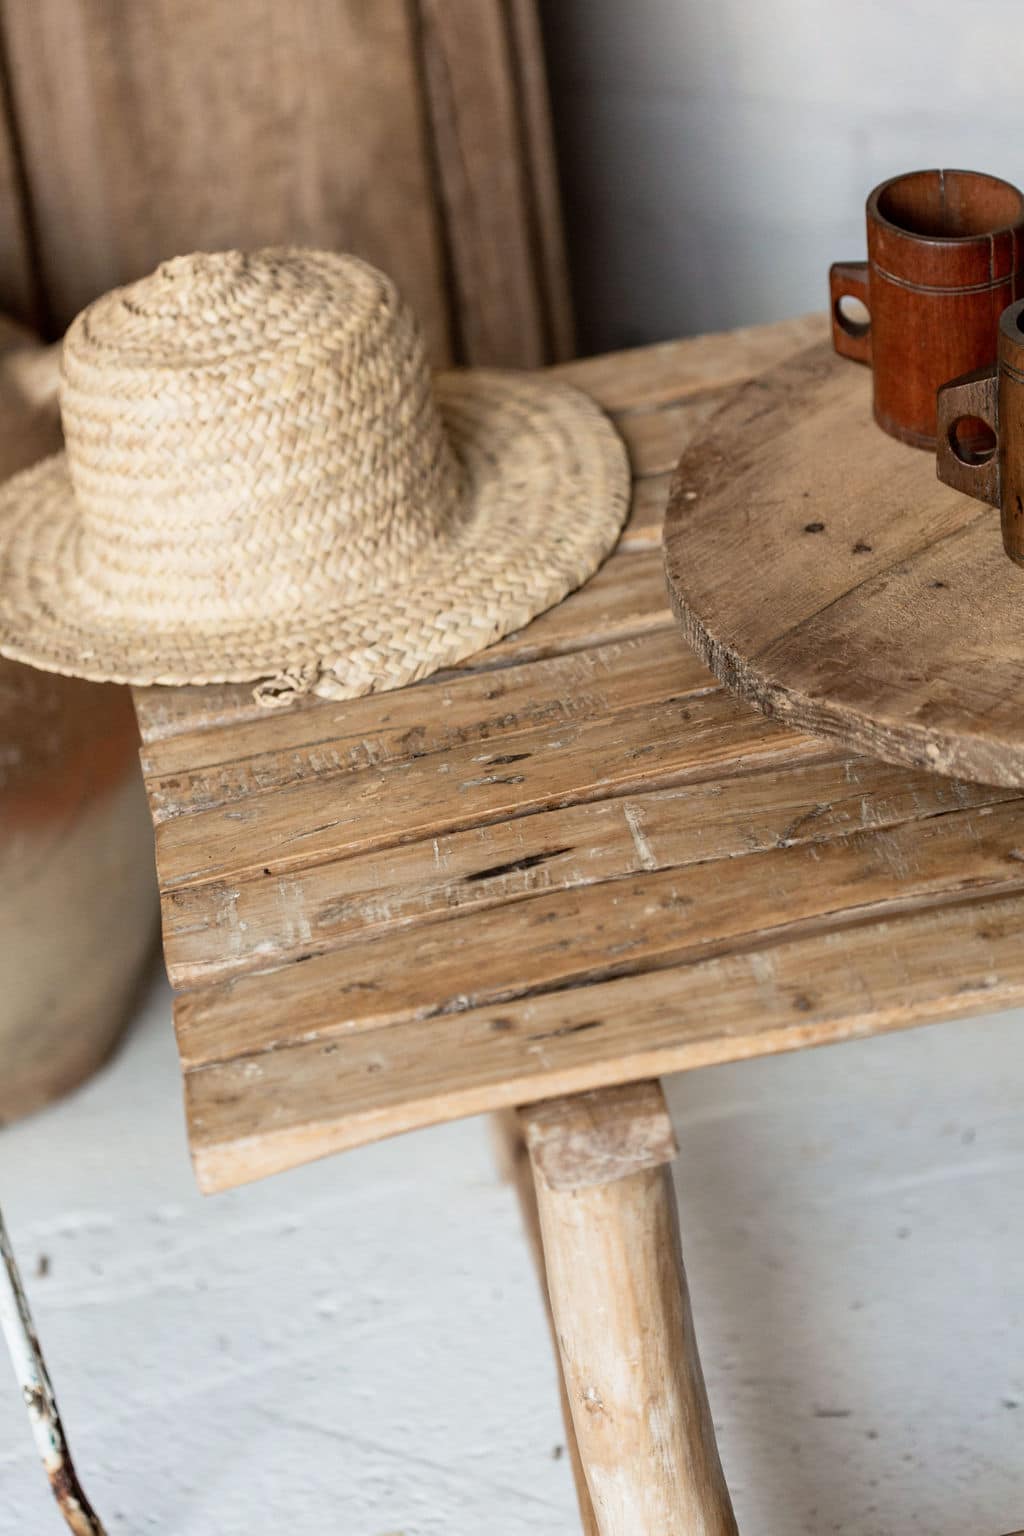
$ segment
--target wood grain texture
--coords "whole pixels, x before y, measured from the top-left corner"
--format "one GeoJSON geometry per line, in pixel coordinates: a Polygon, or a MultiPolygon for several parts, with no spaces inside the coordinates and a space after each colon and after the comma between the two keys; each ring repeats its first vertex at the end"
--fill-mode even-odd
{"type": "MultiPolygon", "coordinates": [[[[1024,801],[1010,788],[976,786],[865,758],[762,716],[719,686],[685,647],[669,611],[657,549],[657,472],[637,475],[638,535],[577,596],[460,669],[401,692],[340,705],[326,701],[259,718],[232,690],[138,690],[147,780],[158,825],[166,950],[173,981],[192,1150],[202,1187],[218,1189],[410,1127],[766,1052],[832,1041],[1021,1001],[1024,976],[1016,935],[1024,900],[1024,801]]],[[[803,337],[784,327],[742,340],[678,344],[679,394],[673,392],[671,347],[622,357],[622,375],[635,381],[638,405],[615,402],[639,445],[659,442],[646,418],[704,402],[741,357],[791,357],[803,337]],[[701,390],[693,357],[705,357],[709,389],[701,390]]],[[[781,612],[793,623],[812,615],[821,557],[800,552],[781,612]]],[[[889,489],[882,559],[914,537],[898,519],[900,476],[889,489]]],[[[830,401],[832,360],[820,355],[792,366],[830,401]]],[[[611,398],[618,388],[613,360],[578,365],[611,398]]],[[[926,461],[870,428],[873,441],[919,466],[926,461]]],[[[959,515],[955,496],[943,515],[954,538],[959,515]]]]}
{"type": "Polygon", "coordinates": [[[159,739],[144,749],[143,759],[156,819],[233,802],[246,794],[275,789],[327,775],[426,755],[466,743],[507,738],[525,730],[570,723],[574,718],[665,701],[715,684],[672,626],[626,640],[488,671],[452,673],[429,688],[396,690],[383,710],[378,696],[310,709],[263,712],[258,720],[159,739]]]}
{"type": "Polygon", "coordinates": [[[864,760],[845,764],[841,783],[834,758],[761,772],[753,786],[743,777],[715,779],[534,814],[513,822],[446,835],[392,849],[384,859],[375,851],[298,870],[285,877],[220,881],[169,893],[164,902],[164,947],[169,974],[175,987],[195,986],[257,965],[266,966],[313,955],[358,939],[476,909],[499,907],[554,890],[566,890],[654,870],[674,870],[864,832],[1012,798],[1012,791],[969,786],[864,760]]]}
{"type": "Polygon", "coordinates": [[[822,348],[813,348],[741,389],[715,419],[709,441],[683,455],[675,478],[664,538],[669,585],[685,633],[716,675],[775,718],[832,735],[852,749],[964,779],[1016,787],[1024,784],[1024,718],[1018,705],[1024,684],[1024,577],[1002,554],[998,514],[937,482],[934,461],[878,433],[869,413],[869,379],[822,348]]]}
{"type": "Polygon", "coordinates": [[[730,859],[620,873],[586,885],[564,886],[557,878],[526,900],[458,912],[447,921],[425,925],[413,938],[401,930],[273,968],[265,963],[216,987],[183,994],[176,1013],[181,1058],[190,1067],[308,1039],[337,1040],[420,1017],[444,1018],[530,991],[564,991],[624,974],[641,973],[784,936],[794,930],[820,929],[988,890],[993,895],[1024,889],[1024,830],[1017,801],[1005,806],[943,816],[823,842],[797,844],[730,859]],[[417,960],[413,977],[401,963],[413,949],[417,960]]]}
{"type": "Polygon", "coordinates": [[[414,754],[345,776],[340,783],[331,775],[248,796],[243,807],[236,803],[162,821],[157,828],[157,859],[163,889],[260,872],[278,875],[323,860],[374,848],[386,848],[471,827],[507,821],[558,805],[569,805],[734,771],[825,755],[830,749],[819,741],[778,726],[762,731],[743,705],[718,691],[526,730],[510,739],[467,742],[442,753],[414,754]]]}
{"type": "Polygon", "coordinates": [[[841,926],[780,941],[758,939],[725,955],[583,986],[522,996],[491,1006],[250,1054],[186,1072],[185,1091],[191,1150],[200,1187],[209,1194],[375,1139],[450,1119],[668,1073],[840,1041],[1019,1005],[1024,995],[1024,953],[1019,942],[1024,896],[1017,894],[841,926]]]}
{"type": "Polygon", "coordinates": [[[601,1536],[638,1536],[642,1531],[667,1536],[736,1536],[736,1526],[719,1458],[690,1308],[669,1163],[675,1143],[659,1083],[647,1083],[554,1103],[523,1115],[536,1190],[551,1305],[576,1436],[601,1536]]]}

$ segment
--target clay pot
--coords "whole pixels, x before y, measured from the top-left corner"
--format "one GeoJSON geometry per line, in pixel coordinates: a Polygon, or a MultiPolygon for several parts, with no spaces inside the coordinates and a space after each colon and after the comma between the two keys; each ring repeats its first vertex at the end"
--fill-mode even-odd
{"type": "MultiPolygon", "coordinates": [[[[58,677],[0,659],[0,1122],[14,1119],[72,1088],[105,1060],[125,1025],[154,936],[157,913],[151,829],[139,768],[137,730],[128,690],[58,677]]],[[[60,446],[56,349],[43,349],[17,328],[0,320],[0,479],[60,446]]]]}

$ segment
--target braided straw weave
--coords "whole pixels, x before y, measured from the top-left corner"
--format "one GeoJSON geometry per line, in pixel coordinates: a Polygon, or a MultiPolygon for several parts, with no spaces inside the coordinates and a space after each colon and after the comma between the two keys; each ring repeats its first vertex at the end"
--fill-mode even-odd
{"type": "Polygon", "coordinates": [[[195,255],[166,262],[151,276],[100,298],[75,319],[64,342],[61,408],[67,448],[0,487],[0,653],[51,670],[102,680],[173,684],[262,679],[256,697],[273,704],[309,690],[338,699],[395,687],[469,656],[556,603],[590,576],[617,539],[627,508],[629,478],[624,448],[606,417],[581,393],[539,377],[480,370],[430,376],[414,318],[387,277],[353,257],[297,250],[195,255]]]}

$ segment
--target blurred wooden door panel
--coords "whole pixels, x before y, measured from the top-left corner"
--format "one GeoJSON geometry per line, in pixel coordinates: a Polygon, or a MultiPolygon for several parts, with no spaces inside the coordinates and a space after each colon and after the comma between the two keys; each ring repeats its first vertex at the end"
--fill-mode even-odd
{"type": "MultiPolygon", "coordinates": [[[[568,306],[549,267],[552,225],[551,194],[553,166],[550,154],[537,156],[538,134],[551,134],[546,119],[540,117],[534,61],[541,61],[539,36],[526,30],[531,6],[487,0],[420,0],[427,86],[454,281],[455,319],[464,356],[498,364],[538,366],[567,351],[558,327],[568,306]]],[[[560,222],[553,229],[560,243],[560,222]]]]}
{"type": "MultiPolygon", "coordinates": [[[[28,231],[33,281],[45,326],[54,335],[97,293],[150,271],[161,259],[184,250],[294,243],[354,251],[390,271],[421,316],[436,365],[455,361],[530,366],[564,356],[570,349],[569,307],[543,66],[533,0],[1,0],[3,81],[9,94],[10,176],[0,143],[0,216],[7,180],[28,231]]],[[[11,221],[0,246],[0,304],[24,315],[29,301],[15,274],[19,224],[11,221]]]]}
{"type": "Polygon", "coordinates": [[[423,318],[438,362],[451,356],[441,242],[413,18],[406,0],[29,0],[3,0],[3,15],[13,108],[22,150],[42,286],[51,325],[59,331],[98,292],[146,273],[167,255],[187,249],[295,243],[354,251],[389,269],[423,318]]]}
{"type": "Polygon", "coordinates": [[[38,320],[36,278],[32,263],[24,190],[6,82],[0,77],[0,312],[31,325],[38,320]]]}

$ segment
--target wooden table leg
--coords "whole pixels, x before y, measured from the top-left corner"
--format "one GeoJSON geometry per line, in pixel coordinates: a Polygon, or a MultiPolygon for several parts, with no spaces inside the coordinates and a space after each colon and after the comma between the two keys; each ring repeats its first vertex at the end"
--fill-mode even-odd
{"type": "Polygon", "coordinates": [[[580,1457],[563,1374],[547,1286],[536,1192],[522,1124],[515,1110],[492,1114],[492,1124],[502,1176],[515,1185],[520,1205],[523,1223],[538,1272],[554,1344],[567,1451],[570,1459],[580,1512],[583,1536],[600,1536],[591,1498],[580,1457]]]}
{"type": "Polygon", "coordinates": [[[677,1149],[659,1082],[650,1082],[550,1101],[520,1111],[537,1194],[548,1286],[572,1417],[600,1536],[736,1536],[735,1519],[720,1462],[697,1349],[682,1258],[670,1162],[677,1149]]]}

